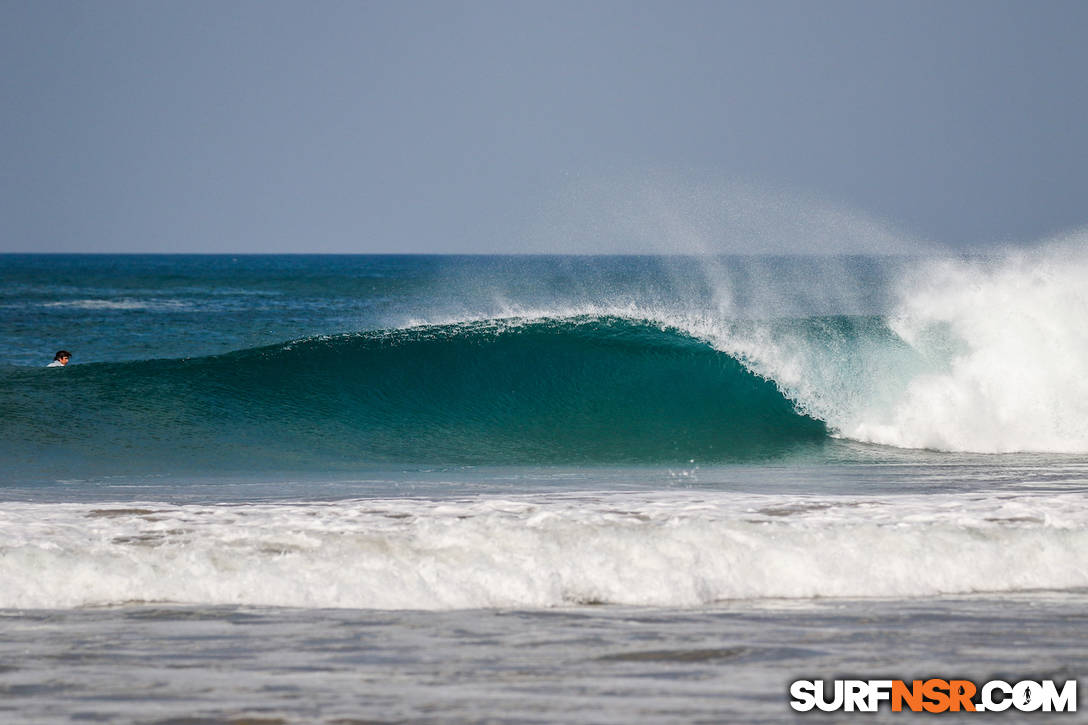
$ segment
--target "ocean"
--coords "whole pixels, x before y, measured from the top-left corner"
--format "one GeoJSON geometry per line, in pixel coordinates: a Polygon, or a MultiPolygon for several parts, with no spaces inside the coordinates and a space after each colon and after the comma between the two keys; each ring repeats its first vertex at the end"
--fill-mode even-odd
{"type": "Polygon", "coordinates": [[[600,723],[910,721],[909,712],[801,714],[790,707],[793,680],[965,678],[977,683],[1086,679],[1088,667],[1088,254],[1079,243],[970,256],[460,256],[0,255],[0,720],[16,723],[600,723]],[[59,348],[73,353],[67,368],[45,368],[59,348]]]}

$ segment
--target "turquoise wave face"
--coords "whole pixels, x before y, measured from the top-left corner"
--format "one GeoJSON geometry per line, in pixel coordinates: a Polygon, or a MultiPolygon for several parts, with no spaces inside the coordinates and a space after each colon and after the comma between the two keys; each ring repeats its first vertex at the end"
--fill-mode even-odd
{"type": "Polygon", "coordinates": [[[798,413],[772,382],[751,373],[735,359],[682,332],[649,323],[610,317],[578,317],[527,322],[491,321],[321,337],[205,358],[80,365],[63,370],[8,369],[0,378],[0,415],[4,457],[15,464],[40,469],[49,461],[50,474],[205,470],[337,469],[382,462],[454,464],[723,462],[775,457],[827,440],[825,423],[798,413]]]}

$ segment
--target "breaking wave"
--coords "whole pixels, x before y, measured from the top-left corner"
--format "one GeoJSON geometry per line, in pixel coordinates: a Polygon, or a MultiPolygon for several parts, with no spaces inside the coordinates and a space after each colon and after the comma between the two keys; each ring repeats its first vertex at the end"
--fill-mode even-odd
{"type": "Polygon", "coordinates": [[[0,608],[57,608],[145,602],[393,609],[526,608],[600,604],[688,607],[741,599],[833,597],[893,597],[964,593],[1078,589],[1088,586],[1088,571],[1081,553],[1088,544],[1088,509],[1081,494],[851,497],[685,494],[571,494],[431,501],[407,499],[242,505],[96,504],[3,504],[0,508],[0,608]]]}
{"type": "Polygon", "coordinates": [[[990,258],[922,260],[899,279],[894,304],[885,314],[758,317],[717,312],[631,306],[561,310],[316,337],[209,357],[75,365],[61,371],[10,367],[0,370],[0,452],[12,468],[97,473],[204,470],[336,469],[377,462],[463,464],[712,463],[774,458],[821,449],[835,438],[906,449],[983,453],[1088,453],[1088,276],[1088,257],[1083,244],[1073,243],[990,258]]]}

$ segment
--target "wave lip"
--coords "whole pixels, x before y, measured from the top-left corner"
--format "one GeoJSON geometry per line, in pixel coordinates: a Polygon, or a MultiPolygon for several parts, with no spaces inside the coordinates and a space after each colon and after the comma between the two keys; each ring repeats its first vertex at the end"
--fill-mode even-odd
{"type": "Polygon", "coordinates": [[[0,508],[0,608],[58,608],[142,602],[391,609],[538,608],[591,604],[687,607],[734,599],[925,596],[960,593],[1074,589],[1088,586],[1088,569],[1079,553],[1088,543],[1088,503],[1079,495],[838,497],[787,497],[764,495],[573,494],[445,501],[387,500],[236,506],[5,504],[0,508]]]}

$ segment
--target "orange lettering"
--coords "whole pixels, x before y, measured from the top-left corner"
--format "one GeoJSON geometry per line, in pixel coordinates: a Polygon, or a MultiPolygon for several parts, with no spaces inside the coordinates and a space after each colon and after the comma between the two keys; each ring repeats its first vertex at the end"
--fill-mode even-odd
{"type": "Polygon", "coordinates": [[[971,699],[976,694],[976,687],[972,682],[965,680],[951,680],[949,684],[950,696],[950,710],[959,712],[961,708],[965,711],[975,711],[975,707],[971,699]]]}
{"type": "Polygon", "coordinates": [[[922,690],[923,694],[930,702],[923,702],[923,707],[927,712],[936,713],[948,711],[950,698],[948,694],[949,684],[946,680],[940,679],[931,679],[924,682],[922,690]]]}
{"type": "Polygon", "coordinates": [[[892,685],[891,698],[891,709],[895,712],[902,711],[904,700],[911,711],[918,712],[922,710],[923,701],[922,694],[922,681],[918,680],[914,680],[910,688],[901,680],[895,680],[892,685]]]}

